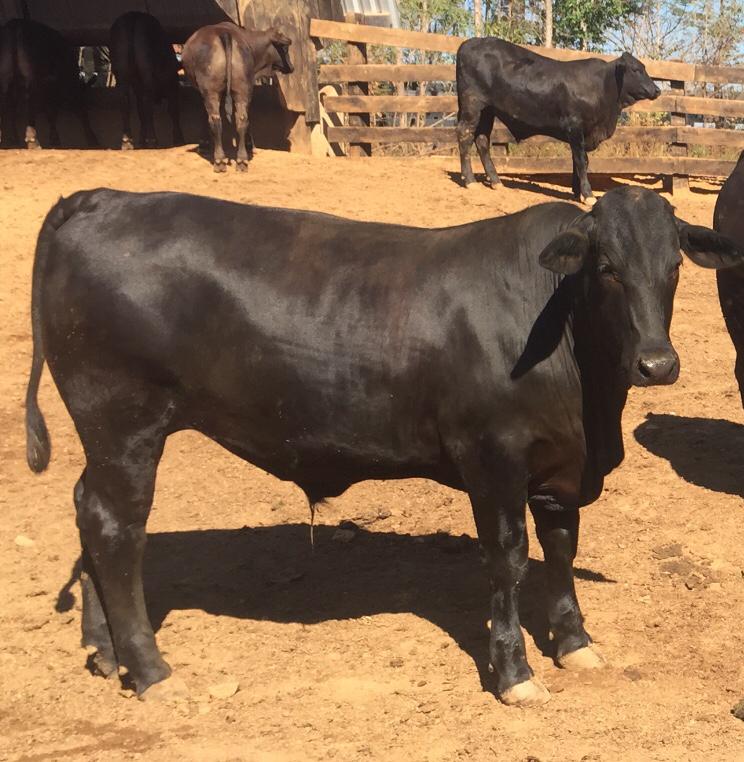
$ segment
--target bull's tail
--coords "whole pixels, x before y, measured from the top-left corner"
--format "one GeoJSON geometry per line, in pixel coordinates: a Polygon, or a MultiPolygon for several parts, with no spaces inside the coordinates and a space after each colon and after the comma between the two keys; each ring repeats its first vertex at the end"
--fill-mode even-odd
{"type": "Polygon", "coordinates": [[[70,204],[70,199],[60,199],[46,216],[38,237],[32,276],[32,291],[31,314],[33,350],[31,370],[26,394],[25,415],[27,447],[27,462],[32,471],[39,473],[47,468],[51,453],[51,446],[47,426],[38,404],[37,396],[45,359],[42,332],[42,323],[40,307],[40,296],[41,286],[47,264],[52,237],[56,231],[70,216],[74,208],[70,204]]]}
{"type": "Polygon", "coordinates": [[[225,51],[226,69],[226,98],[231,96],[232,86],[231,88],[232,72],[232,35],[228,32],[220,32],[220,38],[225,51]]]}

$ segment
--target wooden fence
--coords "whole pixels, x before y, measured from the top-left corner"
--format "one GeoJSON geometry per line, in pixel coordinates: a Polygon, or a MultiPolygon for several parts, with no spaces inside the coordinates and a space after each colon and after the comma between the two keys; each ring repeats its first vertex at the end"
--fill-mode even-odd
{"type": "MultiPolygon", "coordinates": [[[[370,126],[369,114],[392,113],[424,113],[449,114],[457,112],[457,96],[451,93],[439,95],[369,95],[369,83],[455,81],[455,64],[413,64],[405,65],[371,64],[367,63],[367,44],[454,53],[466,38],[313,19],[310,26],[311,37],[347,41],[350,49],[349,64],[320,66],[319,81],[321,85],[343,85],[343,94],[324,96],[323,103],[326,113],[348,115],[346,125],[339,119],[326,130],[329,143],[350,144],[351,153],[370,155],[372,144],[414,142],[444,144],[456,142],[455,127],[394,127],[370,126]]],[[[690,156],[689,146],[720,146],[736,149],[744,149],[744,130],[698,128],[686,126],[686,115],[744,118],[744,100],[736,100],[685,95],[685,83],[744,84],[744,67],[716,67],[668,61],[643,60],[649,75],[656,80],[669,81],[670,87],[655,101],[642,101],[627,110],[639,112],[669,113],[669,125],[650,127],[619,127],[609,143],[656,143],[670,146],[665,156],[591,158],[591,173],[610,174],[659,174],[667,176],[671,190],[687,186],[687,176],[728,176],[736,162],[690,156]]],[[[571,158],[537,158],[509,156],[507,146],[515,140],[501,123],[496,122],[492,135],[496,147],[494,159],[498,170],[507,174],[571,173],[571,158]]],[[[591,55],[580,51],[526,46],[538,53],[559,60],[576,60],[591,55]]],[[[551,138],[536,135],[529,143],[555,143],[551,138]]],[[[614,56],[595,56],[610,61],[614,56]]]]}

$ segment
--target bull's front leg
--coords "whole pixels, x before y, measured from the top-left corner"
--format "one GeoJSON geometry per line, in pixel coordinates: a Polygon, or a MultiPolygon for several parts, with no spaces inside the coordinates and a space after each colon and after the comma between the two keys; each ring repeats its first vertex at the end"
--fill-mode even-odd
{"type": "Polygon", "coordinates": [[[133,133],[131,127],[131,115],[130,88],[128,83],[123,81],[117,81],[117,88],[119,96],[119,102],[121,114],[122,128],[122,133],[121,150],[132,150],[134,147],[133,133]]]}
{"type": "Polygon", "coordinates": [[[174,146],[183,145],[185,141],[182,130],[180,118],[179,101],[179,86],[177,82],[169,91],[168,96],[168,109],[172,124],[173,142],[174,146]]]}
{"type": "Polygon", "coordinates": [[[526,530],[526,475],[521,468],[500,461],[494,462],[488,453],[476,451],[483,448],[475,447],[459,464],[472,504],[482,555],[489,572],[491,587],[491,628],[489,650],[490,659],[489,668],[495,675],[497,693],[502,702],[509,705],[532,706],[546,703],[551,696],[546,688],[535,678],[526,658],[525,645],[519,618],[519,587],[526,574],[528,565],[528,540],[526,530]]]}
{"type": "Polygon", "coordinates": [[[529,504],[535,521],[537,537],[543,549],[546,571],[547,614],[555,650],[555,657],[559,665],[567,669],[584,669],[601,667],[604,662],[595,649],[590,647],[591,641],[584,627],[584,622],[575,591],[573,564],[577,552],[579,527],[579,510],[575,508],[565,508],[551,499],[544,500],[532,499],[529,504]]]}
{"type": "Polygon", "coordinates": [[[573,137],[570,142],[572,152],[573,170],[572,190],[577,200],[592,207],[596,202],[588,178],[588,166],[589,164],[583,134],[573,137]]]}

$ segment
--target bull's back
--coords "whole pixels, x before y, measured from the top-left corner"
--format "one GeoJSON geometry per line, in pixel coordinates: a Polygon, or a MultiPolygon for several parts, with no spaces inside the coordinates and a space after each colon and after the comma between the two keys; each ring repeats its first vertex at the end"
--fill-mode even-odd
{"type": "MultiPolygon", "coordinates": [[[[438,231],[358,222],[321,214],[247,206],[180,194],[132,194],[101,190],[67,199],[66,221],[56,231],[42,295],[46,346],[55,378],[74,376],[82,366],[99,377],[124,377],[169,388],[184,412],[183,426],[197,428],[223,443],[243,442],[232,449],[273,472],[290,457],[287,444],[301,461],[326,456],[422,471],[439,463],[443,415],[454,425],[486,403],[492,414],[515,417],[515,403],[527,417],[539,390],[566,361],[558,358],[514,381],[510,376],[534,323],[553,290],[552,275],[537,266],[537,257],[516,243],[540,228],[532,218],[495,220],[438,231]],[[266,452],[276,452],[276,463],[266,461],[266,452]]],[[[549,205],[562,208],[543,227],[554,226],[577,212],[572,205],[549,205]]]]}
{"type": "Polygon", "coordinates": [[[593,124],[602,108],[604,81],[603,62],[594,59],[564,62],[551,59],[504,40],[493,38],[475,38],[462,44],[457,55],[458,93],[460,97],[477,98],[501,120],[518,140],[540,133],[565,140],[571,129],[593,124]]]}

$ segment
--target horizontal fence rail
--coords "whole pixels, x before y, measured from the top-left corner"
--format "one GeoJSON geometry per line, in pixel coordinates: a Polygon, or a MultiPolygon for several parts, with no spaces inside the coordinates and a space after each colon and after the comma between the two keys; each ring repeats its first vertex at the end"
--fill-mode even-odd
{"type": "MultiPolygon", "coordinates": [[[[314,37],[341,40],[350,42],[425,50],[455,54],[460,45],[468,38],[397,29],[393,29],[313,19],[310,25],[310,34],[314,37]]],[[[704,82],[719,84],[744,82],[744,67],[731,67],[700,65],[681,62],[641,59],[645,65],[650,76],[660,80],[668,80],[704,82]]],[[[525,45],[524,47],[547,57],[564,61],[597,58],[607,61],[616,59],[617,55],[606,55],[556,48],[547,48],[525,45]]]]}
{"type": "MultiPolygon", "coordinates": [[[[323,105],[327,114],[339,114],[326,130],[329,143],[368,147],[366,153],[371,153],[371,144],[425,143],[436,146],[456,144],[456,133],[451,121],[457,111],[457,96],[451,92],[435,95],[369,95],[369,83],[455,82],[455,68],[453,63],[417,64],[369,64],[366,58],[366,45],[371,44],[454,53],[466,38],[312,19],[310,29],[314,37],[348,41],[358,63],[319,66],[319,81],[323,87],[323,105]],[[451,124],[443,126],[370,126],[371,114],[432,114],[451,124]],[[339,85],[345,91],[338,95],[339,85]],[[339,122],[348,118],[348,125],[339,122]]],[[[654,157],[593,157],[590,164],[592,173],[631,174],[661,174],[674,179],[673,187],[685,187],[687,175],[724,176],[732,172],[735,162],[712,158],[695,158],[688,156],[688,146],[695,145],[734,149],[744,149],[744,130],[698,128],[685,125],[687,116],[718,117],[744,120],[744,100],[712,98],[684,94],[685,82],[741,85],[744,81],[744,67],[707,66],[671,61],[644,60],[648,73],[656,80],[669,80],[671,87],[654,101],[642,101],[625,110],[633,112],[670,114],[671,125],[643,127],[618,127],[609,144],[660,144],[668,146],[669,155],[654,157]]],[[[497,169],[506,173],[543,174],[571,172],[571,158],[539,158],[507,156],[507,145],[516,140],[497,119],[490,140],[501,148],[494,157],[497,169]]],[[[579,51],[524,46],[552,59],[568,61],[594,57],[611,61],[618,56],[594,55],[579,51]]],[[[548,136],[535,136],[525,141],[531,144],[559,143],[548,136]]]]}

